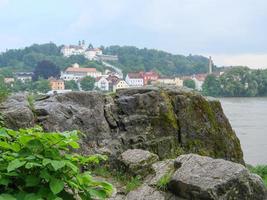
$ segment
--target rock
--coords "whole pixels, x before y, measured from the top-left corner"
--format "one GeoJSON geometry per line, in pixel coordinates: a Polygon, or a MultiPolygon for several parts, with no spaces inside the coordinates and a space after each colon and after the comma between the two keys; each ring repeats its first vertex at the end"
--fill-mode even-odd
{"type": "Polygon", "coordinates": [[[151,186],[156,186],[160,179],[167,175],[172,175],[170,174],[174,173],[174,160],[163,160],[165,161],[160,161],[153,164],[152,167],[154,174],[153,172],[152,178],[149,178],[146,182],[151,186]]]}
{"type": "Polygon", "coordinates": [[[147,185],[142,185],[137,189],[128,193],[125,200],[165,200],[165,197],[163,192],[158,191],[152,187],[151,187],[147,185]]]}
{"type": "Polygon", "coordinates": [[[186,154],[178,157],[175,161],[175,166],[178,168],[172,177],[169,183],[169,189],[177,195],[187,199],[206,200],[223,200],[234,199],[251,200],[249,199],[258,200],[263,200],[266,196],[266,189],[261,178],[256,175],[252,174],[242,165],[221,159],[214,159],[209,157],[192,154],[186,154]]]}
{"type": "Polygon", "coordinates": [[[24,128],[28,128],[34,126],[35,121],[35,117],[33,112],[30,107],[29,103],[27,99],[27,95],[25,94],[17,94],[8,98],[4,104],[0,108],[1,113],[3,114],[4,122],[7,127],[15,129],[24,128]]]}
{"type": "Polygon", "coordinates": [[[34,102],[34,112],[28,108],[27,96],[20,96],[19,101],[17,96],[12,96],[3,105],[1,111],[8,127],[13,128],[30,127],[37,124],[43,126],[46,131],[60,131],[79,130],[84,133],[81,146],[84,153],[89,153],[108,152],[111,158],[117,159],[120,154],[128,149],[142,149],[147,150],[158,155],[160,159],[175,158],[179,155],[187,153],[195,153],[208,156],[215,158],[221,158],[244,164],[242,152],[239,141],[226,118],[218,101],[210,101],[195,92],[172,88],[159,88],[151,87],[147,88],[139,88],[119,90],[115,95],[107,95],[96,92],[72,92],[64,94],[53,95],[48,98],[40,99],[34,102]]]}
{"type": "Polygon", "coordinates": [[[151,172],[151,168],[152,164],[156,162],[159,159],[157,155],[144,150],[138,149],[129,149],[121,154],[120,159],[120,160],[125,166],[128,173],[135,175],[141,175],[143,176],[148,174],[151,172]]]}

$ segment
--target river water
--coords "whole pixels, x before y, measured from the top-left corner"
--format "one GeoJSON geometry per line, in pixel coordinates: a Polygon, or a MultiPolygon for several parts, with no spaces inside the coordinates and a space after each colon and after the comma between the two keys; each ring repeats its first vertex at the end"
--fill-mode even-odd
{"type": "Polygon", "coordinates": [[[267,164],[267,98],[220,98],[221,103],[225,113],[237,135],[240,140],[244,155],[245,162],[249,164],[255,165],[260,164],[267,164]]]}

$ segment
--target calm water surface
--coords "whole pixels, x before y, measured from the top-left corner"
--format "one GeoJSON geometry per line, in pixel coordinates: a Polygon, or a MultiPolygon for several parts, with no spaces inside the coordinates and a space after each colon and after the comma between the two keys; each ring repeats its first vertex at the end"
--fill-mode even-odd
{"type": "Polygon", "coordinates": [[[244,154],[244,158],[247,163],[255,165],[258,164],[267,164],[267,98],[221,98],[220,100],[225,113],[229,120],[238,137],[239,137],[244,154]]]}

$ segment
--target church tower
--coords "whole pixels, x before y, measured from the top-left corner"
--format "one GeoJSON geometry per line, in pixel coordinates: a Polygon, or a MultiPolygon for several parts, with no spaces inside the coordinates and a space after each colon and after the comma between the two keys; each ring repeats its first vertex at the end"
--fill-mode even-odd
{"type": "Polygon", "coordinates": [[[212,67],[213,65],[211,55],[209,58],[209,74],[212,74],[212,67]]]}

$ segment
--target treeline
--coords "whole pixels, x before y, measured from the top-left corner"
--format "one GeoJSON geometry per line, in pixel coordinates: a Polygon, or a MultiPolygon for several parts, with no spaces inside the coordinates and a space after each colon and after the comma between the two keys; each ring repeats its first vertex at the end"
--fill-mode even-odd
{"type": "MultiPolygon", "coordinates": [[[[141,49],[131,46],[112,46],[104,48],[103,54],[118,55],[119,61],[113,63],[123,70],[124,74],[125,73],[133,71],[141,71],[139,70],[148,71],[153,70],[159,72],[160,74],[172,76],[177,74],[182,75],[188,75],[202,73],[206,73],[208,70],[208,65],[209,61],[207,57],[191,55],[187,56],[179,55],[175,55],[162,51],[151,49],[146,49],[148,48],[141,49]]],[[[217,69],[213,66],[215,71],[217,69]]]]}
{"type": "Polygon", "coordinates": [[[267,70],[253,70],[246,67],[235,67],[225,71],[225,73],[219,77],[216,77],[210,74],[206,79],[203,85],[203,94],[209,96],[220,97],[218,96],[229,97],[248,97],[263,96],[267,96],[267,70]]]}
{"type": "Polygon", "coordinates": [[[49,43],[45,44],[40,44],[42,45],[35,44],[29,47],[21,49],[15,49],[9,50],[1,54],[0,55],[0,70],[2,67],[2,71],[7,74],[9,69],[17,71],[32,71],[32,69],[36,67],[37,63],[44,60],[51,61],[56,65],[63,69],[75,63],[77,63],[85,67],[92,67],[96,68],[102,72],[104,70],[104,66],[99,62],[94,61],[90,61],[83,56],[79,55],[74,55],[67,58],[63,56],[60,52],[62,46],[58,46],[53,43],[49,43]]]}

